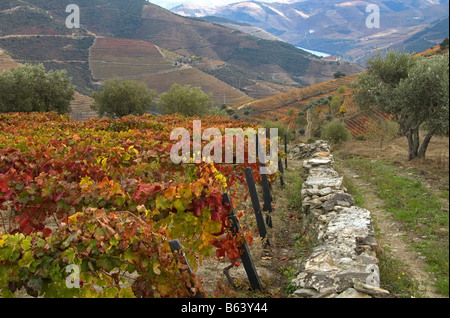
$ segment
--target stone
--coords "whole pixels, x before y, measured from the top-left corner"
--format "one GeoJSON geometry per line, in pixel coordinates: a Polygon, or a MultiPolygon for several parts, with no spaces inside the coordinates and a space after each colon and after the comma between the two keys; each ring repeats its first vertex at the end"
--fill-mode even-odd
{"type": "Polygon", "coordinates": [[[319,195],[323,197],[328,195],[332,193],[334,191],[329,187],[325,188],[324,188],[318,191],[319,195]]]}
{"type": "Polygon", "coordinates": [[[332,157],[331,153],[327,152],[319,152],[317,153],[316,153],[312,156],[315,157],[332,157]]]}
{"type": "Polygon", "coordinates": [[[390,294],[390,292],[384,289],[366,284],[361,281],[357,280],[354,280],[354,289],[355,289],[360,292],[371,295],[383,295],[390,294]]]}
{"type": "Polygon", "coordinates": [[[299,289],[294,292],[294,296],[305,298],[308,298],[318,296],[320,293],[314,289],[308,288],[303,288],[299,289]]]}
{"type": "Polygon", "coordinates": [[[362,293],[353,288],[349,288],[334,298],[372,298],[371,296],[364,293],[362,293]]]}
{"type": "Polygon", "coordinates": [[[352,206],[356,203],[355,202],[354,198],[350,195],[345,193],[336,193],[338,194],[333,194],[329,195],[328,200],[327,202],[323,204],[323,208],[328,211],[332,211],[333,210],[335,206],[339,206],[348,207],[352,206]]]}
{"type": "Polygon", "coordinates": [[[306,263],[305,268],[306,271],[322,271],[320,272],[329,271],[333,271],[338,270],[338,268],[334,266],[334,262],[333,259],[329,253],[323,253],[311,259],[306,263]]]}

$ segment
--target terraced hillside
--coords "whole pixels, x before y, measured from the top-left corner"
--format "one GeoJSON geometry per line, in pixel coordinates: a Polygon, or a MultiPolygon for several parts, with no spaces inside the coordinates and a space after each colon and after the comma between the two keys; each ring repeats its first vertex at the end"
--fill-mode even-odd
{"type": "Polygon", "coordinates": [[[93,36],[63,35],[9,35],[0,37],[0,46],[7,50],[17,62],[22,63],[43,64],[49,70],[59,70],[63,69],[67,70],[68,76],[72,78],[74,84],[79,92],[85,94],[89,94],[91,89],[93,89],[93,79],[90,72],[88,63],[89,49],[92,45],[95,39],[93,36]]]}
{"type": "Polygon", "coordinates": [[[98,115],[95,111],[91,110],[90,106],[92,105],[93,101],[91,97],[75,92],[74,100],[71,103],[71,113],[69,114],[71,119],[74,120],[80,121],[84,121],[89,119],[98,117],[98,115]]]}
{"type": "MultiPolygon", "coordinates": [[[[344,86],[348,89],[357,77],[357,75],[352,75],[335,80],[309,86],[301,89],[297,89],[281,94],[245,103],[241,103],[233,106],[234,113],[240,118],[249,121],[263,122],[268,120],[273,121],[278,121],[284,124],[291,129],[295,129],[299,115],[304,113],[304,116],[308,123],[306,131],[307,138],[313,137],[312,132],[325,123],[330,108],[321,106],[317,107],[313,111],[308,107],[312,101],[338,94],[339,88],[344,86]]],[[[343,109],[345,109],[345,113],[341,113],[339,117],[346,125],[354,137],[363,136],[366,132],[366,123],[372,119],[378,121],[387,121],[392,119],[392,115],[386,113],[378,110],[370,113],[362,112],[357,105],[353,102],[351,90],[347,90],[345,93],[341,94],[343,99],[343,109]]]]}
{"type": "Polygon", "coordinates": [[[163,57],[159,49],[154,45],[148,42],[135,40],[111,38],[97,38],[94,44],[90,50],[89,62],[93,77],[102,80],[109,79],[115,76],[122,78],[135,78],[144,75],[153,74],[172,71],[176,69],[173,62],[168,60],[163,57]]]}
{"type": "Polygon", "coordinates": [[[357,75],[352,75],[338,79],[313,85],[299,89],[295,89],[288,92],[257,100],[245,103],[236,104],[232,107],[236,111],[241,111],[247,109],[252,109],[251,113],[246,118],[246,120],[253,121],[262,121],[268,119],[272,120],[277,117],[281,121],[286,121],[293,115],[288,115],[290,110],[294,110],[297,114],[303,106],[308,105],[312,99],[335,93],[341,86],[345,86],[349,87],[354,80],[356,79],[357,75]]]}
{"type": "Polygon", "coordinates": [[[17,67],[18,65],[18,63],[13,60],[4,50],[0,48],[0,73],[6,70],[17,67]]]}
{"type": "Polygon", "coordinates": [[[213,93],[213,102],[217,105],[225,103],[232,104],[252,100],[246,94],[214,77],[188,65],[177,63],[166,56],[162,49],[148,42],[138,40],[111,38],[97,38],[93,46],[90,51],[90,68],[94,79],[102,81],[109,79],[116,76],[122,79],[130,79],[145,82],[147,86],[161,94],[169,90],[174,83],[182,85],[200,86],[207,93],[213,93]]]}
{"type": "Polygon", "coordinates": [[[378,110],[375,110],[369,114],[365,114],[357,113],[354,115],[344,119],[347,129],[349,129],[353,137],[363,136],[367,133],[367,128],[366,124],[373,119],[379,121],[388,121],[392,119],[392,115],[386,113],[378,110]]]}

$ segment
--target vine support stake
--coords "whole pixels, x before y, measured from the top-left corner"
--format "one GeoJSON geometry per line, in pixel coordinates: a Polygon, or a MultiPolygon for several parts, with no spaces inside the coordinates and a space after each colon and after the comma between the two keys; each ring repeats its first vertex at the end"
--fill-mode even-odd
{"type": "MultiPolygon", "coordinates": [[[[169,241],[169,245],[171,249],[172,253],[180,255],[183,259],[187,268],[188,273],[191,274],[193,273],[192,269],[182,249],[182,247],[180,241],[177,239],[169,241]]],[[[199,292],[196,295],[195,293],[195,298],[203,298],[203,294],[199,292]]]]}
{"type": "Polygon", "coordinates": [[[256,218],[258,230],[261,238],[264,242],[264,246],[270,246],[269,238],[268,240],[267,235],[267,231],[263,216],[259,199],[252,171],[252,169],[248,167],[245,171],[247,183],[253,207],[256,218]]]}
{"type": "Polygon", "coordinates": [[[285,161],[285,167],[287,171],[288,169],[288,160],[287,155],[288,151],[287,142],[287,135],[284,136],[284,140],[285,156],[286,154],[285,161]]]}
{"type": "MultiPolygon", "coordinates": [[[[263,290],[261,281],[251,256],[249,248],[247,243],[244,239],[244,243],[241,245],[240,249],[242,253],[241,258],[244,268],[246,272],[252,289],[255,290],[263,290]]],[[[231,199],[229,194],[225,193],[223,196],[223,202],[230,204],[231,208],[231,214],[228,216],[232,224],[232,229],[236,236],[240,233],[241,229],[240,225],[235,213],[231,199]]]]}
{"type": "Polygon", "coordinates": [[[281,158],[278,162],[278,164],[279,170],[281,174],[280,177],[280,181],[281,187],[284,187],[285,186],[284,177],[284,169],[283,164],[281,158]]]}

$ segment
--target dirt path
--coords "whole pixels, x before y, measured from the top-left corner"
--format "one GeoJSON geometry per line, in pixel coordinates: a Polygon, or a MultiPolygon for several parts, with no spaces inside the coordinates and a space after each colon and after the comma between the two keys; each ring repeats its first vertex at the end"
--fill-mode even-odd
{"type": "Polygon", "coordinates": [[[392,215],[383,209],[384,201],[378,197],[371,186],[357,176],[357,174],[347,167],[340,166],[339,169],[345,177],[351,179],[354,184],[363,190],[366,203],[365,208],[372,212],[372,217],[377,234],[377,239],[379,244],[382,249],[387,249],[394,258],[401,261],[408,269],[408,274],[412,276],[411,278],[419,283],[419,290],[425,297],[436,298],[442,298],[443,296],[434,292],[431,282],[430,276],[425,270],[427,265],[425,261],[419,258],[419,254],[415,252],[411,243],[415,239],[410,233],[405,232],[401,222],[394,220],[392,215]]]}
{"type": "Polygon", "coordinates": [[[312,118],[311,111],[310,108],[307,112],[307,125],[305,135],[307,139],[311,139],[312,137],[312,118]]]}

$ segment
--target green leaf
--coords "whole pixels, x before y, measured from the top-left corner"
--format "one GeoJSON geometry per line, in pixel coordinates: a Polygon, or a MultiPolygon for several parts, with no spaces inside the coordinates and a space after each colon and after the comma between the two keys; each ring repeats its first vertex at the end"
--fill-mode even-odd
{"type": "Polygon", "coordinates": [[[29,268],[31,265],[35,260],[33,257],[32,253],[31,251],[27,251],[24,255],[21,260],[19,260],[18,264],[20,267],[24,267],[29,268]]]}
{"type": "Polygon", "coordinates": [[[182,200],[178,199],[173,203],[173,205],[177,210],[179,212],[184,212],[186,209],[185,205],[184,207],[184,202],[182,200]]]}
{"type": "Polygon", "coordinates": [[[62,255],[62,257],[67,257],[68,261],[69,264],[73,264],[74,263],[74,259],[75,253],[73,249],[74,248],[70,248],[66,250],[62,255]]]}
{"type": "Polygon", "coordinates": [[[156,200],[156,208],[161,210],[165,210],[169,208],[170,206],[170,204],[168,200],[162,196],[159,196],[156,200]]]}
{"type": "Polygon", "coordinates": [[[45,246],[46,243],[44,239],[39,238],[37,241],[36,246],[39,248],[43,248],[41,247],[45,246]]]}
{"type": "Polygon", "coordinates": [[[116,267],[116,262],[113,258],[101,255],[99,260],[97,260],[96,265],[104,269],[108,272],[109,272],[115,269],[116,267]]]}
{"type": "Polygon", "coordinates": [[[131,287],[126,287],[128,288],[122,288],[119,293],[119,298],[135,298],[135,296],[133,292],[131,287]]]}
{"type": "Polygon", "coordinates": [[[1,292],[2,298],[15,298],[14,293],[12,293],[8,288],[4,288],[0,290],[1,292]]]}
{"type": "Polygon", "coordinates": [[[133,262],[134,257],[134,253],[132,249],[133,248],[128,248],[123,255],[123,259],[126,261],[131,262],[133,262]]]}
{"type": "Polygon", "coordinates": [[[113,298],[119,294],[119,290],[115,287],[111,287],[113,288],[109,288],[105,290],[103,294],[105,297],[106,298],[113,298]]]}
{"type": "Polygon", "coordinates": [[[110,244],[113,246],[117,246],[118,244],[118,242],[116,238],[114,237],[113,236],[110,240],[110,244]]]}
{"type": "Polygon", "coordinates": [[[28,251],[31,247],[31,243],[29,239],[25,239],[21,244],[21,248],[25,251],[28,251]]]}
{"type": "Polygon", "coordinates": [[[97,247],[98,241],[94,239],[89,242],[89,246],[93,249],[97,247]]]}

